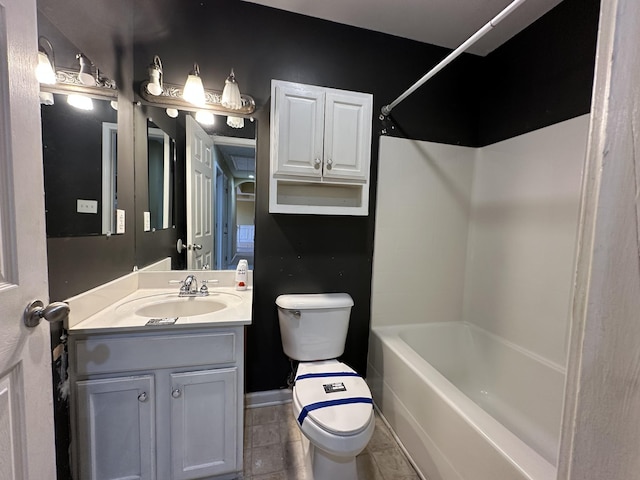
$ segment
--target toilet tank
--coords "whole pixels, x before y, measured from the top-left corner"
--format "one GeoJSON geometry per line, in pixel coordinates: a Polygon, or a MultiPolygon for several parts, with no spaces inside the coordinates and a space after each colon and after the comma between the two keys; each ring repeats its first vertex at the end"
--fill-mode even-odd
{"type": "Polygon", "coordinates": [[[281,295],[276,299],[283,349],[286,355],[293,360],[304,361],[310,361],[332,359],[339,357],[343,353],[346,339],[351,308],[354,304],[352,299],[347,293],[328,293],[326,294],[297,294],[281,295]]]}

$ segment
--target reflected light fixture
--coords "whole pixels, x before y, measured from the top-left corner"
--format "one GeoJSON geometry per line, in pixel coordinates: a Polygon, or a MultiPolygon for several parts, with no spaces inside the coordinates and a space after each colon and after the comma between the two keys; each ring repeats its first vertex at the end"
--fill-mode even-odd
{"type": "Polygon", "coordinates": [[[82,84],[92,86],[96,86],[96,79],[92,72],[92,66],[91,62],[84,54],[78,53],[75,57],[79,60],[80,68],[78,75],[78,79],[82,84]]]}
{"type": "Polygon", "coordinates": [[[212,112],[203,110],[198,110],[195,115],[195,118],[197,122],[203,125],[210,126],[214,124],[215,120],[214,114],[212,112]]]}
{"type": "Polygon", "coordinates": [[[177,118],[179,113],[177,109],[173,108],[166,108],[166,114],[171,118],[177,118]]]}
{"type": "Polygon", "coordinates": [[[55,63],[55,59],[52,45],[46,37],[40,36],[38,40],[38,63],[36,69],[36,76],[40,84],[56,84],[55,63]],[[50,56],[47,52],[45,47],[49,48],[50,56]]]}
{"type": "Polygon", "coordinates": [[[148,68],[149,82],[146,87],[149,93],[155,96],[162,95],[163,91],[163,74],[162,63],[158,55],[154,55],[153,62],[148,68]]]}
{"type": "Polygon", "coordinates": [[[226,122],[229,127],[236,128],[243,128],[244,126],[244,118],[240,117],[228,116],[227,118],[227,122],[226,122]]]}
{"type": "Polygon", "coordinates": [[[188,102],[201,107],[205,106],[206,100],[205,92],[201,78],[198,64],[194,62],[194,68],[187,77],[183,92],[183,98],[188,102]]]}
{"type": "Polygon", "coordinates": [[[87,96],[78,94],[69,94],[67,98],[67,103],[72,106],[79,109],[88,111],[93,110],[93,103],[91,98],[87,96]]]}
{"type": "Polygon", "coordinates": [[[221,101],[223,107],[235,110],[242,108],[242,101],[240,92],[239,87],[235,78],[233,67],[229,76],[227,77],[223,91],[221,101]]]}

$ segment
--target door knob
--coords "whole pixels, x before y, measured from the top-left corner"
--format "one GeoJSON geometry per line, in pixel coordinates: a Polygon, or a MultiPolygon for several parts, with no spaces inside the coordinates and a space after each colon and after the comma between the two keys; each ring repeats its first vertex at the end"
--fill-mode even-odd
{"type": "Polygon", "coordinates": [[[28,304],[23,313],[23,320],[26,326],[31,328],[38,326],[42,318],[44,318],[51,323],[66,320],[68,316],[70,309],[68,304],[63,302],[52,302],[46,308],[41,300],[35,300],[28,304]]]}
{"type": "Polygon", "coordinates": [[[202,249],[202,245],[198,244],[191,244],[189,247],[190,249],[195,250],[200,250],[202,249]]]}

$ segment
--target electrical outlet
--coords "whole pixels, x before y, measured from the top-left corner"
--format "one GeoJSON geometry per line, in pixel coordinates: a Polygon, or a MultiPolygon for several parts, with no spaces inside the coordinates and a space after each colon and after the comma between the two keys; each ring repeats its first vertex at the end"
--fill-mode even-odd
{"type": "Polygon", "coordinates": [[[145,232],[147,232],[151,230],[150,221],[150,212],[145,211],[144,213],[143,211],[143,220],[144,226],[143,228],[145,232]]]}
{"type": "Polygon", "coordinates": [[[77,213],[98,214],[98,202],[95,200],[77,199],[77,213]]]}
{"type": "Polygon", "coordinates": [[[125,232],[125,210],[117,209],[116,212],[116,234],[124,234],[125,232]]]}

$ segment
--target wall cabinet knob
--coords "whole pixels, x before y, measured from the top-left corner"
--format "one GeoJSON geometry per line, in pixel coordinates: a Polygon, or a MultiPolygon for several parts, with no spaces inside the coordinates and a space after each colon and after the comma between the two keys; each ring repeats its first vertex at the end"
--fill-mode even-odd
{"type": "Polygon", "coordinates": [[[174,389],[172,392],[172,397],[175,398],[179,398],[181,395],[181,390],[179,389],[174,389]]]}
{"type": "Polygon", "coordinates": [[[316,158],[314,163],[314,167],[315,169],[319,169],[321,164],[321,160],[318,158],[316,158]]]}
{"type": "Polygon", "coordinates": [[[139,402],[145,402],[147,400],[148,396],[146,392],[143,392],[139,394],[138,397],[139,402]]]}
{"type": "Polygon", "coordinates": [[[327,159],[326,166],[327,170],[331,170],[332,168],[332,163],[333,163],[331,159],[327,159]]]}

